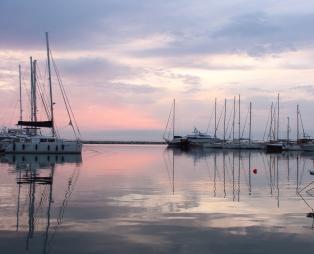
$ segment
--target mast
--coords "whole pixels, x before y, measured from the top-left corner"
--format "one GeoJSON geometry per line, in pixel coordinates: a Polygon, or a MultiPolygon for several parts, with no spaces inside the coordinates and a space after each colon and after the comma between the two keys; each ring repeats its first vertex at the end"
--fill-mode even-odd
{"type": "Polygon", "coordinates": [[[31,56],[30,59],[30,75],[31,91],[31,112],[30,117],[31,115],[31,121],[34,121],[34,117],[33,113],[34,109],[34,93],[33,91],[34,87],[33,82],[34,84],[33,80],[34,82],[33,75],[33,61],[31,56]]]}
{"type": "Polygon", "coordinates": [[[287,142],[289,145],[289,141],[290,127],[290,119],[291,118],[287,117],[287,142]]]}
{"type": "Polygon", "coordinates": [[[273,120],[273,102],[271,103],[270,114],[270,122],[269,133],[268,137],[269,135],[269,139],[271,142],[272,138],[272,130],[273,126],[272,128],[273,120]]]}
{"type": "Polygon", "coordinates": [[[299,141],[299,106],[297,103],[297,144],[299,141]]]}
{"type": "MultiPolygon", "coordinates": [[[[22,103],[22,84],[21,69],[21,65],[19,65],[19,94],[20,110],[20,121],[24,120],[23,119],[22,103]]],[[[22,129],[22,126],[21,127],[22,129]]]]}
{"type": "MultiPolygon", "coordinates": [[[[37,121],[37,91],[36,93],[37,87],[37,77],[36,77],[37,75],[36,70],[37,62],[35,59],[33,62],[33,118],[36,123],[37,121]]],[[[37,133],[37,128],[35,128],[35,136],[37,133]]]]}
{"type": "Polygon", "coordinates": [[[277,142],[279,139],[279,105],[280,107],[279,102],[279,94],[278,92],[277,101],[277,136],[276,134],[277,138],[277,142]]]}
{"type": "Polygon", "coordinates": [[[238,105],[239,109],[238,118],[239,116],[238,123],[238,128],[239,126],[238,131],[239,145],[240,143],[241,133],[240,135],[241,130],[240,115],[240,94],[238,98],[239,98],[239,104],[238,105]]]}
{"type": "Polygon", "coordinates": [[[248,114],[250,114],[249,118],[250,116],[249,121],[249,144],[251,144],[251,140],[252,126],[252,121],[251,123],[252,118],[251,117],[252,104],[250,101],[250,108],[249,109],[250,113],[248,114]]]}
{"type": "Polygon", "coordinates": [[[174,98],[173,105],[173,139],[175,135],[175,100],[174,98]]]}
{"type": "Polygon", "coordinates": [[[216,116],[217,111],[216,113],[217,109],[217,100],[215,97],[215,125],[214,136],[215,140],[217,136],[216,137],[217,132],[217,128],[216,121],[217,123],[216,119],[217,121],[216,116]]]}
{"type": "Polygon", "coordinates": [[[225,97],[224,110],[224,127],[223,125],[224,130],[223,139],[223,143],[225,143],[226,137],[226,99],[225,97]]]}
{"type": "Polygon", "coordinates": [[[236,98],[234,95],[233,108],[233,124],[232,122],[233,128],[233,141],[234,143],[235,135],[235,112],[236,102],[236,98]]]}
{"type": "Polygon", "coordinates": [[[56,133],[55,132],[54,118],[53,109],[53,105],[52,88],[51,72],[50,63],[50,52],[49,45],[48,32],[46,32],[46,40],[47,52],[47,56],[48,74],[49,87],[50,99],[50,110],[51,114],[52,130],[52,134],[54,137],[56,133]]]}

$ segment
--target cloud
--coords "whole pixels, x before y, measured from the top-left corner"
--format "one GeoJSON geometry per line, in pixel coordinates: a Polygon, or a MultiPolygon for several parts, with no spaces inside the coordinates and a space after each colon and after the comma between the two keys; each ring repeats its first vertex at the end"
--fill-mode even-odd
{"type": "Polygon", "coordinates": [[[97,79],[102,79],[111,80],[117,78],[126,78],[136,74],[138,75],[140,71],[123,64],[113,62],[104,58],[98,57],[80,57],[76,58],[67,58],[55,59],[59,69],[65,74],[75,78],[76,77],[81,80],[84,79],[89,79],[91,82],[90,78],[97,79]]]}

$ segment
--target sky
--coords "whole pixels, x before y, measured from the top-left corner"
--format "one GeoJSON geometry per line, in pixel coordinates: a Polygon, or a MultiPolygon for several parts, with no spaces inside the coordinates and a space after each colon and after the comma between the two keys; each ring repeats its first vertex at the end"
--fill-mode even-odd
{"type": "MultiPolygon", "coordinates": [[[[47,87],[45,40],[44,33],[49,32],[51,50],[82,134],[82,139],[129,140],[161,140],[173,99],[176,98],[176,133],[185,134],[192,131],[194,127],[212,134],[214,101],[217,97],[217,118],[220,118],[218,132],[222,132],[222,115],[225,99],[227,99],[227,122],[233,111],[233,97],[241,94],[241,127],[246,126],[249,102],[252,102],[252,125],[254,137],[259,139],[264,136],[271,103],[276,101],[277,94],[280,93],[280,135],[285,138],[287,130],[287,117],[290,117],[291,137],[296,135],[296,105],[299,104],[304,127],[307,134],[314,135],[314,120],[312,116],[314,101],[314,1],[302,0],[252,0],[223,0],[219,1],[203,0],[188,1],[184,0],[163,1],[125,0],[69,0],[65,1],[13,0],[1,0],[0,5],[0,126],[13,126],[19,118],[18,99],[18,65],[22,64],[23,94],[23,118],[29,118],[29,103],[27,95],[29,89],[29,57],[37,58],[41,84],[47,87]]],[[[58,129],[66,137],[71,135],[65,109],[54,74],[53,79],[55,112],[58,129]]],[[[38,114],[44,119],[43,109],[39,107],[38,114]]]]}

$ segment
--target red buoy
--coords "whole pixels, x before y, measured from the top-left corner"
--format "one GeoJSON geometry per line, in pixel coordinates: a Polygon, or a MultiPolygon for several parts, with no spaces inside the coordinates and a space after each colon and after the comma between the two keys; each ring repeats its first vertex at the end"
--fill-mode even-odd
{"type": "Polygon", "coordinates": [[[256,174],[257,174],[257,169],[255,169],[257,168],[253,169],[253,173],[256,174]]]}

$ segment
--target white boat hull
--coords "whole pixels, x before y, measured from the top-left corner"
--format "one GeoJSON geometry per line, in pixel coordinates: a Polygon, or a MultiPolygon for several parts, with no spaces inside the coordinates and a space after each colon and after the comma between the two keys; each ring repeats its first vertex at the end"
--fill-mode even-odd
{"type": "Polygon", "coordinates": [[[32,154],[70,154],[81,153],[82,149],[82,143],[77,141],[71,141],[57,140],[53,142],[42,142],[38,143],[24,142],[11,142],[7,144],[4,145],[5,154],[6,153],[22,153],[27,154],[25,153],[32,154]]]}

